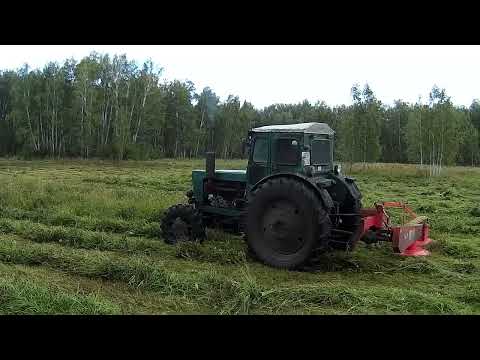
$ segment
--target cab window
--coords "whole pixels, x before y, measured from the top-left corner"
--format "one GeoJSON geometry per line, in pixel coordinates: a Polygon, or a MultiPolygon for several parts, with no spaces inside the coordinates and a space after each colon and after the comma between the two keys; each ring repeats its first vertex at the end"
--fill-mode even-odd
{"type": "Polygon", "coordinates": [[[253,155],[253,161],[256,163],[266,163],[268,160],[268,144],[267,139],[263,138],[257,138],[255,141],[253,155]]]}
{"type": "Polygon", "coordinates": [[[329,139],[320,139],[312,141],[311,160],[312,165],[323,165],[331,163],[331,145],[329,139]]]}
{"type": "Polygon", "coordinates": [[[281,139],[277,139],[275,142],[275,162],[280,165],[297,165],[299,161],[300,155],[300,150],[298,142],[296,139],[288,138],[281,139]]]}

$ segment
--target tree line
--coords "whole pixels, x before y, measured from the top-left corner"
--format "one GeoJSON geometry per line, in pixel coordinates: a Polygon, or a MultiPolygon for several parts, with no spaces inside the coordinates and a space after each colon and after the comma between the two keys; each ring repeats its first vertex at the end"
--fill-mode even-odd
{"type": "Polygon", "coordinates": [[[190,158],[203,156],[209,137],[209,128],[213,128],[215,150],[220,158],[242,158],[242,140],[250,128],[263,125],[302,122],[326,122],[336,131],[336,158],[348,162],[379,162],[415,163],[431,165],[432,172],[439,172],[442,166],[454,164],[476,166],[480,161],[479,150],[480,102],[476,100],[467,108],[454,105],[444,89],[433,87],[428,99],[411,104],[398,100],[391,107],[381,103],[367,83],[363,88],[358,85],[351,87],[353,104],[331,107],[324,102],[311,103],[307,101],[297,104],[276,104],[260,109],[234,95],[222,100],[208,87],[198,91],[191,81],[161,81],[163,69],[149,60],[140,65],[125,56],[93,53],[78,62],[74,59],[67,59],[62,65],[52,61],[42,69],[32,69],[26,64],[19,69],[0,71],[0,156],[15,156],[25,158],[47,157],[58,158],[66,157],[127,159],[190,158]],[[214,120],[207,116],[212,98],[216,107],[214,120]]]}

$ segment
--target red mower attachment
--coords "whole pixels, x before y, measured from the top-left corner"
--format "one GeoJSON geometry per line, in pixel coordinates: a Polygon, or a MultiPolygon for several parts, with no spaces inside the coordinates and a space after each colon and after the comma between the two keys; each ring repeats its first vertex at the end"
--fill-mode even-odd
{"type": "Polygon", "coordinates": [[[391,241],[395,252],[405,256],[426,256],[431,253],[423,247],[432,242],[429,236],[429,226],[426,222],[427,218],[423,216],[417,216],[406,204],[399,202],[383,202],[381,203],[375,203],[374,208],[369,208],[361,209],[363,224],[362,240],[367,243],[372,243],[380,241],[391,241]],[[391,208],[403,209],[402,215],[403,221],[403,225],[391,225],[391,218],[384,209],[391,208]],[[407,215],[410,220],[406,221],[407,215]]]}

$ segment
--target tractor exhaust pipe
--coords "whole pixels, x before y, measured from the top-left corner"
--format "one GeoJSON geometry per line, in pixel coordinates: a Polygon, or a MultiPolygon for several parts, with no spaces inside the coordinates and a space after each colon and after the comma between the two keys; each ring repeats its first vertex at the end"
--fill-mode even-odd
{"type": "Polygon", "coordinates": [[[207,151],[206,154],[206,177],[210,179],[214,178],[215,176],[215,169],[216,165],[215,162],[216,160],[214,151],[207,151]]]}
{"type": "Polygon", "coordinates": [[[214,137],[215,123],[215,114],[217,110],[217,105],[218,99],[214,93],[208,88],[204,88],[204,92],[207,91],[206,93],[205,106],[206,104],[207,116],[208,120],[207,123],[208,137],[206,151],[205,153],[206,157],[206,179],[213,179],[215,176],[215,141],[214,137]]]}

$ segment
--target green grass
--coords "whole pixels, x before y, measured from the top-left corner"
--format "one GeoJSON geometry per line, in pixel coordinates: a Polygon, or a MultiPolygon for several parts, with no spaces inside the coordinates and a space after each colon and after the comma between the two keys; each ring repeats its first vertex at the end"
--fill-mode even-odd
{"type": "MultiPolygon", "coordinates": [[[[394,254],[388,244],[360,245],[353,253],[325,253],[318,268],[311,272],[291,272],[269,268],[248,258],[242,238],[209,229],[207,241],[202,244],[165,245],[159,237],[159,225],[165,210],[173,204],[186,201],[185,193],[190,187],[191,169],[203,168],[203,161],[177,161],[127,162],[116,164],[103,161],[40,161],[28,162],[0,160],[0,314],[172,314],[179,313],[226,314],[479,314],[480,307],[480,169],[447,167],[441,177],[427,178],[426,171],[414,166],[379,164],[353,167],[348,173],[356,178],[366,207],[379,200],[399,200],[408,202],[417,213],[428,216],[431,224],[432,256],[424,258],[404,258],[394,254]]],[[[245,168],[244,161],[219,161],[217,168],[245,168]]]]}

